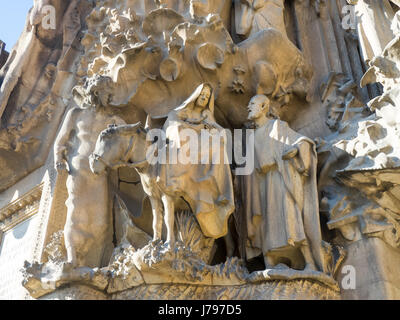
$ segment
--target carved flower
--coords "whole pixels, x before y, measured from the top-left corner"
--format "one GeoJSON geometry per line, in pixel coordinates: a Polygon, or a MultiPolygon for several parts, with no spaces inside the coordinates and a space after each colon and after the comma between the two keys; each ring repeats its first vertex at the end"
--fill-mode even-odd
{"type": "Polygon", "coordinates": [[[243,94],[245,91],[244,87],[244,83],[243,80],[239,79],[235,79],[232,83],[231,87],[232,91],[239,94],[243,94]]]}

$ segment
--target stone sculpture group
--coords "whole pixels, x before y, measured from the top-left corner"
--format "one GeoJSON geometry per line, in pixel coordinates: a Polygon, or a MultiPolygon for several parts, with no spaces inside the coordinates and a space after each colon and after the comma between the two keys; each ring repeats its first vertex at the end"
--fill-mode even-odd
{"type": "MultiPolygon", "coordinates": [[[[398,14],[394,14],[392,5],[386,0],[372,8],[367,0],[351,1],[361,18],[357,20],[360,48],[354,46],[352,32],[335,29],[333,16],[339,2],[327,5],[329,1],[237,0],[81,0],[65,8],[69,18],[63,27],[64,47],[58,54],[59,65],[50,62],[43,66],[47,76],[37,85],[52,91],[46,100],[37,99],[42,107],[16,111],[6,107],[20,76],[25,74],[25,57],[17,54],[1,70],[13,70],[3,81],[0,102],[0,117],[4,111],[10,128],[0,132],[0,144],[20,160],[26,150],[41,155],[48,146],[39,146],[37,136],[26,136],[34,126],[24,124],[32,114],[39,124],[34,132],[51,132],[56,138],[50,160],[56,176],[52,191],[53,202],[62,192],[67,193],[65,222],[59,233],[46,243],[47,259],[26,262],[24,269],[24,286],[34,298],[55,296],[67,286],[86,286],[104,297],[123,298],[268,298],[286,294],[296,298],[312,297],[334,299],[340,296],[338,272],[346,256],[345,247],[360,239],[378,238],[395,248],[400,247],[399,206],[398,169],[399,165],[398,114],[400,68],[398,14]],[[324,80],[313,75],[316,68],[309,56],[315,49],[304,34],[304,7],[311,11],[311,4],[331,45],[336,33],[339,46],[350,53],[335,60],[331,51],[323,60],[333,69],[324,80]],[[231,154],[243,156],[253,169],[239,175],[242,164],[231,154]],[[125,192],[121,186],[122,176],[128,176],[137,189],[125,192]],[[383,19],[393,34],[379,35],[378,19],[383,19]],[[306,126],[324,128],[324,137],[307,134],[306,126]],[[313,109],[322,124],[316,125],[303,114],[313,109]],[[295,13],[298,30],[293,26],[288,7],[295,13]],[[375,85],[375,81],[383,84],[383,95],[375,85]],[[63,122],[56,136],[55,121],[63,122]],[[316,106],[326,109],[326,116],[317,110],[316,106]],[[333,229],[339,236],[330,236],[333,229]]],[[[53,39],[58,34],[45,34],[39,25],[41,8],[47,4],[62,6],[55,0],[35,1],[28,24],[43,41],[53,39]]],[[[35,35],[26,33],[25,47],[35,48],[35,35]]],[[[13,162],[7,158],[3,166],[12,173],[13,162]]]]}

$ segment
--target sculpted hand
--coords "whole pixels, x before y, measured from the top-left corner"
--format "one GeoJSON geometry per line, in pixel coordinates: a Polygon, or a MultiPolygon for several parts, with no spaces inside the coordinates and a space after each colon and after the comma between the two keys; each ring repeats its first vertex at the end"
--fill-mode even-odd
{"type": "Polygon", "coordinates": [[[298,155],[299,151],[297,147],[292,147],[294,148],[291,148],[283,154],[282,159],[283,160],[288,160],[292,159],[298,155]]]}
{"type": "Polygon", "coordinates": [[[304,163],[304,159],[303,159],[302,155],[304,152],[304,147],[307,148],[307,144],[302,144],[298,147],[294,147],[288,150],[282,157],[283,160],[291,160],[294,166],[299,173],[304,176],[307,177],[309,176],[309,171],[310,169],[309,162],[304,163]]]}
{"type": "Polygon", "coordinates": [[[299,171],[302,175],[307,177],[311,175],[310,174],[312,170],[312,153],[313,155],[312,147],[309,142],[304,142],[299,144],[299,158],[302,164],[303,169],[302,172],[299,171]]]}
{"type": "Polygon", "coordinates": [[[207,118],[203,116],[199,118],[187,118],[183,121],[185,121],[191,124],[196,125],[202,124],[206,119],[207,118]]]}
{"type": "Polygon", "coordinates": [[[214,127],[210,124],[206,122],[205,124],[204,122],[204,129],[208,130],[212,130],[214,127]]]}
{"type": "Polygon", "coordinates": [[[310,176],[309,175],[309,170],[308,170],[305,168],[304,167],[302,164],[301,166],[297,167],[297,171],[302,175],[306,177],[310,176]]]}

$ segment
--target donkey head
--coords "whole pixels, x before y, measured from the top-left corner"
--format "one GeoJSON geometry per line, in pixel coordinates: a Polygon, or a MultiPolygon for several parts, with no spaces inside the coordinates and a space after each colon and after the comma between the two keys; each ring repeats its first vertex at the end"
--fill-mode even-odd
{"type": "Polygon", "coordinates": [[[90,166],[93,173],[98,174],[104,173],[108,167],[112,169],[116,169],[122,166],[127,165],[132,161],[135,162],[139,161],[139,158],[143,158],[146,154],[145,150],[146,146],[146,135],[147,133],[140,122],[135,124],[116,126],[118,125],[109,125],[108,128],[101,132],[97,140],[94,152],[92,154],[89,158],[90,166]]]}

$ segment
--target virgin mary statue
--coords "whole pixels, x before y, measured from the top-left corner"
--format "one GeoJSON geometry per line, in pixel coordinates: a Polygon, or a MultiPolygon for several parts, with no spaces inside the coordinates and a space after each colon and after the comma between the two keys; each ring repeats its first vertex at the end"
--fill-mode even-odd
{"type": "Polygon", "coordinates": [[[214,91],[210,84],[201,84],[187,100],[177,108],[171,111],[164,126],[169,145],[169,158],[170,162],[166,167],[166,178],[167,184],[177,186],[182,198],[189,204],[192,211],[195,215],[205,236],[217,239],[226,235],[228,231],[228,219],[234,210],[234,198],[232,177],[227,155],[227,143],[225,131],[216,121],[214,117],[214,91]],[[176,162],[172,161],[171,153],[175,153],[176,162]]]}

